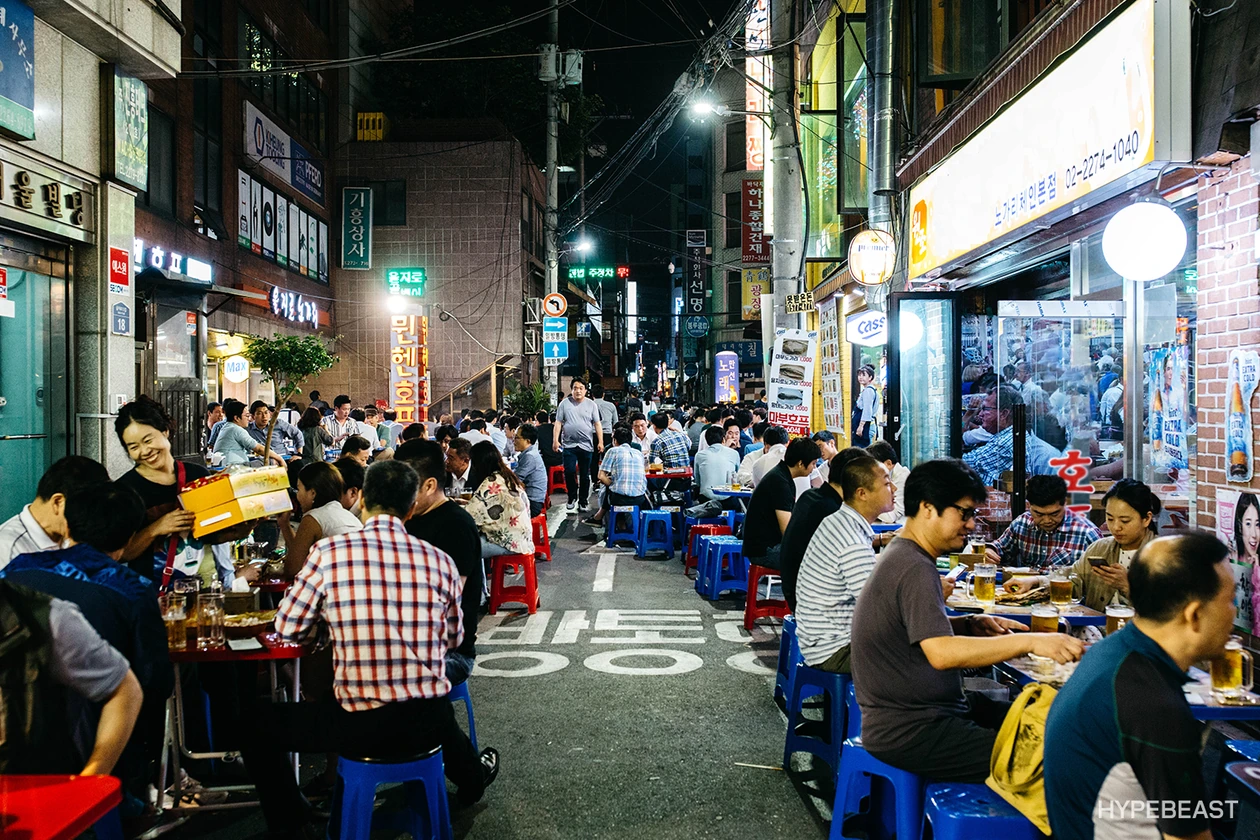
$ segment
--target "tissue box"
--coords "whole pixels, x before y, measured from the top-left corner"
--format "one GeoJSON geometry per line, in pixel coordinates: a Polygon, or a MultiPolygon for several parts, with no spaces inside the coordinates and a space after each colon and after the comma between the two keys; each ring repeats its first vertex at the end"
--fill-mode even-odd
{"type": "Polygon", "coordinates": [[[197,538],[241,523],[270,516],[292,510],[291,504],[287,490],[280,490],[234,499],[224,504],[197,512],[194,522],[193,536],[197,538]]]}
{"type": "Polygon", "coordinates": [[[231,473],[223,473],[202,478],[191,483],[181,490],[179,497],[181,505],[185,510],[198,513],[225,505],[236,499],[285,490],[290,486],[286,469],[278,466],[231,473]]]}

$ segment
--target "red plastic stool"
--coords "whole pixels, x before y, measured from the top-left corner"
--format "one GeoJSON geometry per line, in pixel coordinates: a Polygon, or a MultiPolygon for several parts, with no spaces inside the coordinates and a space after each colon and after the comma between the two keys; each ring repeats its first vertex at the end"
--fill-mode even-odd
{"type": "Polygon", "coordinates": [[[567,493],[567,486],[565,476],[564,467],[561,465],[549,468],[548,473],[548,482],[547,495],[549,498],[552,493],[557,492],[567,493]]]}
{"type": "Polygon", "coordinates": [[[499,607],[506,603],[519,603],[527,607],[529,614],[535,614],[540,604],[540,597],[538,591],[534,555],[510,554],[493,557],[491,591],[488,608],[490,614],[496,614],[499,607]],[[504,586],[504,575],[510,572],[514,575],[519,567],[524,569],[524,585],[504,586]]]}
{"type": "Polygon", "coordinates": [[[757,593],[761,578],[779,575],[779,571],[750,563],[749,570],[748,586],[744,616],[744,627],[747,631],[752,629],[757,619],[770,617],[777,618],[782,618],[790,614],[790,609],[786,601],[781,599],[757,599],[757,593]]]}
{"type": "Polygon", "coordinates": [[[687,548],[684,554],[684,574],[689,575],[690,570],[697,567],[699,563],[699,558],[696,552],[697,548],[697,537],[702,536],[733,535],[732,529],[727,526],[713,525],[693,525],[688,533],[687,538],[687,548]]]}
{"type": "Polygon", "coordinates": [[[533,527],[533,540],[535,547],[535,556],[551,562],[552,556],[549,539],[548,524],[545,515],[541,514],[531,519],[531,523],[533,527]]]}

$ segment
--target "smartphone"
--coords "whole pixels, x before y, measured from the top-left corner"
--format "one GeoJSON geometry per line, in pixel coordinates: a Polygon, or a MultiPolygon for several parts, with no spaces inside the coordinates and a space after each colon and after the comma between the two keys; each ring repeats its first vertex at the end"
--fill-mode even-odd
{"type": "Polygon", "coordinates": [[[956,580],[967,571],[967,567],[963,564],[959,564],[946,575],[944,577],[949,580],[956,580]]]}
{"type": "Polygon", "coordinates": [[[1090,557],[1089,562],[1092,567],[1098,567],[1102,566],[1107,565],[1105,558],[1099,557],[1090,557]]]}

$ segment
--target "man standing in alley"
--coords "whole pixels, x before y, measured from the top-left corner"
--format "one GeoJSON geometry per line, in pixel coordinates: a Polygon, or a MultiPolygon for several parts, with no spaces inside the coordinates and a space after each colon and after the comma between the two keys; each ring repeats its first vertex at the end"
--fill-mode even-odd
{"type": "Polygon", "coordinates": [[[555,441],[553,445],[557,452],[563,451],[568,500],[566,511],[570,515],[578,513],[590,493],[592,456],[596,451],[602,454],[604,450],[602,423],[599,410],[594,401],[586,398],[587,389],[584,380],[574,378],[571,383],[570,396],[561,402],[557,413],[555,441]]]}

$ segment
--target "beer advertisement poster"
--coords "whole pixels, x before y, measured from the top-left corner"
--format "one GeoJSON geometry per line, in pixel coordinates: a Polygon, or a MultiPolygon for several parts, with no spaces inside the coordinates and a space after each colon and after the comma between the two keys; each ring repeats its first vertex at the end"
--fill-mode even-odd
{"type": "Polygon", "coordinates": [[[1218,488],[1216,495],[1217,512],[1216,525],[1216,536],[1229,547],[1229,560],[1235,583],[1235,604],[1237,611],[1235,626],[1249,633],[1256,633],[1256,620],[1260,613],[1260,496],[1254,493],[1218,488]]]}
{"type": "Polygon", "coordinates": [[[1230,353],[1227,388],[1226,439],[1226,475],[1229,482],[1249,483],[1253,475],[1253,443],[1250,405],[1252,396],[1260,378],[1260,355],[1253,351],[1235,350],[1230,353]]]}
{"type": "Polygon", "coordinates": [[[1188,361],[1188,348],[1184,345],[1151,350],[1145,355],[1151,378],[1148,401],[1148,433],[1154,467],[1161,472],[1189,470],[1186,443],[1187,423],[1188,361]]]}
{"type": "Polygon", "coordinates": [[[811,434],[811,411],[813,396],[813,382],[818,335],[817,331],[792,330],[781,328],[776,330],[768,389],[768,419],[770,423],[784,427],[793,436],[807,435],[811,434]]]}

